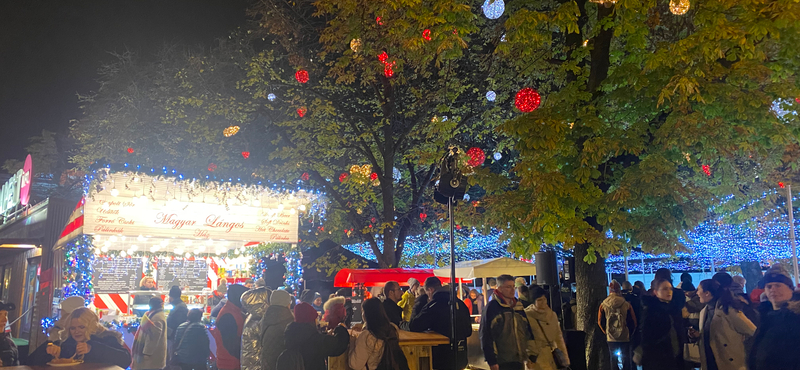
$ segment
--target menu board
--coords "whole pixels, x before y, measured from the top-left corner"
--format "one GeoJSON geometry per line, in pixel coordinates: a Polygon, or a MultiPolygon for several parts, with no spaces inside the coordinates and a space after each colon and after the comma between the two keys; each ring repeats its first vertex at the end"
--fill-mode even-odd
{"type": "Polygon", "coordinates": [[[92,280],[95,293],[125,293],[136,288],[142,276],[143,266],[142,260],[138,258],[96,258],[93,264],[94,271],[92,280]]]}
{"type": "Polygon", "coordinates": [[[172,260],[158,260],[157,284],[159,290],[168,290],[173,286],[178,286],[185,290],[201,290],[207,286],[207,276],[208,272],[205,260],[201,259],[190,260],[178,259],[172,260]]]}

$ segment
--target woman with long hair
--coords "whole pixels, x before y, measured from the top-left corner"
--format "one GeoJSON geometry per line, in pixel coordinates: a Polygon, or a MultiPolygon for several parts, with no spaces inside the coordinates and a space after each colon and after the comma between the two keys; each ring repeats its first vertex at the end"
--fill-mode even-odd
{"type": "Polygon", "coordinates": [[[363,316],[365,323],[364,330],[351,340],[348,357],[349,367],[355,370],[364,370],[382,369],[403,370],[408,369],[407,361],[399,345],[399,328],[390,322],[381,301],[376,298],[366,299],[362,306],[363,316]]]}
{"type": "Polygon", "coordinates": [[[99,319],[93,311],[84,307],[73,310],[67,319],[67,329],[70,335],[59,346],[49,342],[45,343],[36,349],[28,358],[31,366],[43,366],[54,359],[65,358],[79,359],[86,363],[102,363],[116,365],[124,369],[131,364],[131,356],[122,339],[122,334],[116,331],[107,330],[99,323],[99,319]]]}
{"type": "Polygon", "coordinates": [[[682,352],[684,343],[682,337],[677,331],[675,317],[680,317],[683,304],[678,305],[673,303],[673,299],[678,299],[685,303],[685,296],[673,297],[673,287],[668,280],[660,278],[654,280],[652,284],[652,295],[641,297],[644,307],[643,312],[641,337],[641,345],[635,352],[634,361],[642,366],[643,370],[666,370],[683,369],[684,365],[682,352]]]}
{"type": "Polygon", "coordinates": [[[746,364],[744,340],[755,333],[756,327],[742,312],[743,303],[734,297],[728,289],[722,287],[719,282],[711,279],[707,279],[700,282],[697,293],[701,303],[706,304],[700,314],[700,332],[691,331],[693,337],[699,338],[701,366],[702,370],[736,370],[745,368],[746,364]]]}

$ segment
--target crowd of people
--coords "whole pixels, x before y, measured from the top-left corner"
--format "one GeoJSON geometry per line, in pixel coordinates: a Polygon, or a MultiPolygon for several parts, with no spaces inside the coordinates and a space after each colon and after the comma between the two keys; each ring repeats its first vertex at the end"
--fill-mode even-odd
{"type": "MultiPolygon", "coordinates": [[[[478,323],[482,353],[491,370],[554,370],[569,367],[570,361],[558,315],[549,307],[549,292],[537,285],[527,285],[524,279],[503,275],[489,281],[485,297],[475,289],[465,291],[456,302],[456,318],[451,320],[450,289],[435,276],[422,282],[409,278],[406,291],[395,281],[388,281],[374,297],[366,297],[360,309],[362,322],[352,326],[354,308],[350,292],[343,289],[324,300],[317,292],[303,291],[298,300],[285,290],[271,290],[260,280],[249,286],[223,283],[217,292],[224,292],[213,311],[216,321],[209,334],[200,309],[188,309],[177,286],[170,289],[168,296],[172,308],[167,316],[160,296],[149,297],[149,309],[142,317],[131,348],[126,345],[119,332],[106,329],[92,310],[84,307],[82,298],[73,297],[62,302],[62,314],[52,338],[29,355],[29,365],[42,366],[55,359],[68,358],[90,363],[106,363],[138,370],[173,369],[190,370],[207,369],[208,358],[215,358],[219,370],[327,370],[329,361],[347,362],[339,367],[356,370],[409,369],[407,360],[399,344],[403,332],[435,332],[451,338],[455,332],[455,347],[448,344],[435,346],[432,351],[433,369],[442,370],[464,369],[467,365],[466,340],[472,333],[472,323],[478,323]],[[217,350],[212,354],[211,339],[217,350]]],[[[690,274],[683,274],[675,287],[669,269],[658,269],[648,291],[641,282],[610,282],[608,296],[599,306],[596,318],[609,346],[611,369],[678,370],[800,369],[800,295],[795,294],[791,277],[779,266],[772,267],[750,294],[743,294],[744,279],[721,272],[694,285],[690,274]]],[[[1,359],[6,366],[14,364],[14,358],[4,355],[1,359]]]]}

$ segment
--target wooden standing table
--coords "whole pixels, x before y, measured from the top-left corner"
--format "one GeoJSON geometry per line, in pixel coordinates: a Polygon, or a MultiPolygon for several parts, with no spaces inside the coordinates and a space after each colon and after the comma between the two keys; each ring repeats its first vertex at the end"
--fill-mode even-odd
{"type": "MultiPolygon", "coordinates": [[[[435,346],[450,343],[449,338],[437,333],[418,333],[401,330],[399,337],[399,343],[407,359],[410,370],[432,370],[432,347],[435,346]]],[[[335,358],[329,358],[329,370],[352,370],[347,365],[347,360],[348,352],[335,358]]]]}
{"type": "Polygon", "coordinates": [[[38,366],[19,366],[3,367],[2,370],[124,370],[116,365],[107,364],[89,363],[83,363],[75,365],[66,367],[38,366]]]}

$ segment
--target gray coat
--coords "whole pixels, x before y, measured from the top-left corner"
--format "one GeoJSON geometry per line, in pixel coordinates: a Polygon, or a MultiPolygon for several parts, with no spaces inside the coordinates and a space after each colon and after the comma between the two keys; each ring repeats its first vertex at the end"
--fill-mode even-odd
{"type": "Polygon", "coordinates": [[[272,305],[268,307],[261,321],[261,368],[264,370],[276,370],[276,365],[278,358],[285,348],[285,330],[288,324],[294,322],[294,317],[289,307],[272,305]]]}
{"type": "Polygon", "coordinates": [[[166,367],[167,351],[167,328],[166,317],[163,310],[159,310],[154,313],[148,312],[147,318],[143,317],[139,328],[135,336],[133,362],[131,368],[139,370],[150,369],[162,369],[166,367]]]}
{"type": "MultiPolygon", "coordinates": [[[[756,327],[742,312],[729,307],[727,315],[721,307],[717,307],[714,311],[714,315],[711,322],[709,337],[710,341],[710,346],[714,355],[719,370],[746,370],[746,353],[744,343],[745,339],[755,333],[756,327]]],[[[703,349],[705,334],[701,332],[699,345],[700,349],[701,365],[703,370],[707,369],[706,355],[703,349]]],[[[700,327],[702,331],[707,315],[707,307],[704,307],[700,314],[700,327]]]]}

